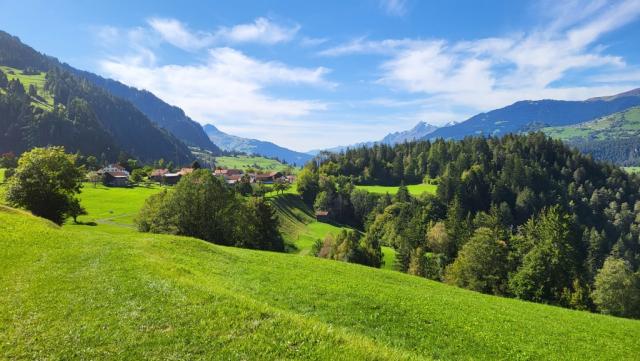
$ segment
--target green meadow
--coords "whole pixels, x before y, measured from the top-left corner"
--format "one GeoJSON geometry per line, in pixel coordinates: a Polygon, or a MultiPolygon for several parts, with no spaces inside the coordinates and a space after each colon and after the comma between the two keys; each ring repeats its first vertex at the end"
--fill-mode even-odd
{"type": "Polygon", "coordinates": [[[612,360],[637,359],[640,349],[637,336],[640,332],[640,322],[479,294],[397,272],[314,258],[217,246],[191,238],[165,235],[143,234],[111,225],[68,225],[60,227],[17,210],[0,207],[0,223],[4,228],[0,236],[0,320],[0,354],[7,359],[121,359],[125,360],[210,359],[216,360],[239,359],[387,360],[476,359],[483,360],[587,359],[612,360]]]}
{"type": "Polygon", "coordinates": [[[634,107],[629,109],[587,122],[567,126],[549,127],[540,129],[551,137],[564,140],[574,140],[578,139],[591,140],[598,140],[619,139],[638,136],[640,133],[640,107],[634,107]]]}
{"type": "Polygon", "coordinates": [[[4,72],[9,80],[14,79],[18,79],[23,85],[26,91],[28,91],[30,85],[34,85],[36,87],[38,95],[41,99],[36,99],[32,98],[32,104],[46,110],[53,110],[53,98],[49,92],[45,91],[44,87],[46,80],[46,73],[42,73],[31,75],[24,75],[21,70],[5,66],[0,66],[0,70],[4,72]]]}
{"type": "Polygon", "coordinates": [[[215,157],[215,163],[217,167],[240,169],[244,169],[251,168],[268,171],[285,171],[289,166],[276,160],[266,158],[257,156],[243,156],[231,156],[215,157]]]}
{"type": "MultiPolygon", "coordinates": [[[[357,188],[365,190],[371,193],[384,194],[388,193],[391,195],[395,195],[400,187],[398,186],[379,186],[375,185],[371,186],[367,185],[358,185],[357,188]]],[[[417,196],[423,193],[427,193],[434,194],[437,190],[437,185],[427,184],[417,184],[415,185],[407,185],[408,190],[412,195],[417,196]]]]}

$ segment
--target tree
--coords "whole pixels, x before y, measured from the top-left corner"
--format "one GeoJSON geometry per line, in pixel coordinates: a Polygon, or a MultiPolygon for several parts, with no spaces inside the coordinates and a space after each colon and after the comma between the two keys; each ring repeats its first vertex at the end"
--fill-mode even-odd
{"type": "Polygon", "coordinates": [[[142,182],[147,176],[146,171],[142,168],[136,168],[131,172],[130,177],[131,182],[135,184],[142,182]]]}
{"type": "Polygon", "coordinates": [[[515,246],[515,257],[521,259],[521,264],[510,280],[510,288],[512,293],[519,298],[533,301],[559,304],[562,299],[562,294],[565,289],[572,289],[573,282],[576,277],[576,257],[573,238],[575,234],[570,217],[561,211],[558,205],[545,210],[538,216],[529,220],[514,240],[515,246]]]}
{"type": "Polygon", "coordinates": [[[8,84],[8,79],[5,73],[1,70],[0,71],[0,88],[5,89],[7,88],[8,84]]]}
{"type": "Polygon", "coordinates": [[[30,84],[28,88],[28,92],[29,96],[33,97],[37,97],[37,91],[36,87],[32,84],[30,84]]]}
{"type": "Polygon", "coordinates": [[[77,217],[81,215],[86,215],[88,214],[85,208],[82,206],[77,198],[73,198],[71,202],[67,211],[67,215],[71,217],[72,217],[74,223],[78,224],[77,217]]]}
{"type": "Polygon", "coordinates": [[[35,148],[21,156],[15,173],[9,182],[6,198],[10,204],[28,209],[34,214],[48,219],[58,224],[62,224],[70,209],[76,200],[74,196],[80,191],[84,177],[82,170],[75,165],[76,155],[66,154],[63,147],[51,147],[49,148],[35,148]]]}
{"type": "Polygon", "coordinates": [[[595,279],[595,289],[592,293],[592,297],[594,302],[602,313],[618,316],[640,318],[640,275],[633,273],[628,263],[621,259],[612,257],[608,257],[605,261],[603,266],[599,271],[595,279]]]}
{"type": "Polygon", "coordinates": [[[282,179],[279,179],[275,181],[273,186],[274,192],[275,190],[277,194],[279,193],[283,194],[289,189],[291,185],[286,180],[282,179]]]}
{"type": "Polygon", "coordinates": [[[253,198],[248,200],[248,206],[252,222],[242,226],[251,227],[251,232],[244,241],[252,243],[249,245],[240,244],[240,246],[257,249],[280,251],[284,251],[284,241],[278,230],[278,218],[275,209],[263,198],[253,198]]]}
{"type": "Polygon", "coordinates": [[[92,171],[95,170],[97,170],[99,166],[97,158],[94,156],[88,156],[85,163],[88,169],[92,171]]]}
{"type": "Polygon", "coordinates": [[[92,183],[94,188],[96,188],[98,183],[102,182],[102,177],[99,173],[95,171],[92,171],[87,174],[87,179],[92,183]]]}
{"type": "Polygon", "coordinates": [[[445,281],[450,284],[484,293],[503,295],[507,293],[507,246],[505,242],[496,238],[495,230],[487,228],[478,228],[468,242],[463,246],[454,262],[446,268],[445,281]]]}
{"type": "Polygon", "coordinates": [[[312,169],[305,168],[298,174],[297,183],[297,191],[308,205],[313,205],[316,197],[319,191],[318,176],[312,169]]]}
{"type": "Polygon", "coordinates": [[[7,90],[10,94],[21,95],[25,95],[25,90],[23,84],[17,79],[11,79],[8,84],[7,89],[7,90]]]}

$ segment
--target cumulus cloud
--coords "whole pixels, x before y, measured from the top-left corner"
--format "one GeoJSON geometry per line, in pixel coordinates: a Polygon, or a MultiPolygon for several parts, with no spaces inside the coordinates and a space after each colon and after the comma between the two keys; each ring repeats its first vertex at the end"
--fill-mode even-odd
{"type": "Polygon", "coordinates": [[[260,16],[251,23],[244,24],[240,24],[230,27],[219,27],[215,32],[195,31],[190,29],[184,24],[177,19],[167,18],[152,18],[148,20],[149,26],[161,36],[163,40],[179,48],[190,51],[206,48],[216,44],[241,43],[250,43],[273,44],[287,42],[293,39],[300,28],[299,24],[287,27],[275,23],[271,20],[260,16]]]}
{"type": "Polygon", "coordinates": [[[393,89],[410,93],[428,95],[426,102],[443,103],[479,111],[507,105],[517,100],[546,98],[577,99],[624,90],[628,85],[611,81],[604,85],[602,81],[590,83],[588,76],[582,84],[558,85],[568,74],[588,70],[596,73],[608,71],[620,72],[628,66],[620,56],[604,54],[604,48],[595,42],[605,34],[615,30],[636,19],[640,13],[640,2],[631,0],[612,4],[596,1],[586,3],[573,1],[556,8],[557,14],[568,14],[562,19],[552,21],[549,27],[523,34],[456,42],[450,42],[443,39],[389,39],[376,41],[359,38],[338,46],[323,50],[319,54],[325,56],[343,56],[351,54],[377,54],[387,57],[380,65],[381,74],[376,83],[387,85],[393,89]],[[582,13],[578,8],[581,3],[582,13]]]}
{"type": "Polygon", "coordinates": [[[331,87],[335,86],[324,78],[330,70],[322,67],[312,68],[291,67],[278,62],[266,62],[255,59],[237,50],[226,47],[210,49],[205,63],[194,65],[165,65],[159,66],[132,61],[130,57],[104,59],[100,64],[102,70],[106,75],[138,88],[150,90],[168,103],[178,105],[193,118],[203,123],[214,122],[219,125],[258,121],[265,122],[283,121],[306,115],[312,112],[326,109],[326,103],[313,100],[290,99],[270,96],[264,89],[272,85],[301,85],[319,87],[331,87]]]}

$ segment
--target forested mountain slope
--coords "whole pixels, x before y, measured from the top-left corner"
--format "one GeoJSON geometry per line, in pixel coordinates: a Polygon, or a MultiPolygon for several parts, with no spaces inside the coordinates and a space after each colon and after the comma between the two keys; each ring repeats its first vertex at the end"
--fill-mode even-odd
{"type": "Polygon", "coordinates": [[[129,102],[118,97],[69,72],[55,59],[41,54],[24,44],[17,38],[0,31],[0,65],[9,66],[6,76],[10,81],[0,92],[0,151],[18,153],[35,146],[62,145],[71,151],[79,151],[86,155],[92,155],[103,161],[113,161],[121,153],[147,162],[162,158],[181,165],[194,159],[186,145],[165,130],[156,126],[129,102]],[[31,90],[19,81],[30,76],[40,77],[31,90]]]}
{"type": "Polygon", "coordinates": [[[583,101],[564,101],[554,100],[520,101],[506,107],[485,113],[478,114],[464,121],[451,126],[440,128],[422,139],[428,139],[445,138],[458,139],[472,135],[499,136],[511,133],[515,133],[547,126],[564,126],[591,120],[640,105],[640,94],[637,90],[607,97],[595,98],[583,101]]]}
{"type": "Polygon", "coordinates": [[[597,159],[608,161],[625,166],[635,166],[640,165],[640,107],[634,107],[624,111],[586,122],[568,126],[558,127],[548,127],[540,129],[553,138],[560,139],[573,146],[577,147],[581,152],[591,154],[597,159]]]}
{"type": "Polygon", "coordinates": [[[202,148],[210,151],[217,155],[221,152],[220,148],[215,145],[207,136],[199,124],[187,116],[181,108],[167,104],[152,93],[146,90],[140,90],[126,85],[111,79],[107,79],[92,73],[68,67],[69,70],[79,76],[88,80],[97,86],[116,96],[120,97],[132,103],[152,121],[159,126],[167,130],[187,145],[202,148]]]}

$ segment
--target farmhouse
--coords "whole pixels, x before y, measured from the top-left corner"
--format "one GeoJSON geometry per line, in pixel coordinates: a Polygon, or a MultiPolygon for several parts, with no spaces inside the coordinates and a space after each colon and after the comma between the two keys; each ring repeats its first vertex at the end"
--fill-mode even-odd
{"type": "Polygon", "coordinates": [[[242,175],[243,171],[239,169],[223,169],[219,168],[219,169],[214,170],[213,174],[216,176],[233,176],[242,175]]]}
{"type": "Polygon", "coordinates": [[[151,173],[149,177],[150,180],[157,182],[162,183],[166,174],[169,173],[169,169],[154,169],[151,173]]]}
{"type": "Polygon", "coordinates": [[[129,177],[128,172],[114,171],[110,172],[103,172],[103,183],[105,186],[116,187],[125,187],[129,185],[129,177]]]}
{"type": "Polygon", "coordinates": [[[165,173],[163,177],[164,181],[164,183],[170,185],[174,185],[178,183],[182,177],[183,176],[191,173],[195,170],[192,168],[181,168],[180,171],[173,173],[165,173]]]}
{"type": "Polygon", "coordinates": [[[277,180],[283,178],[283,174],[280,172],[269,172],[271,173],[257,174],[253,175],[252,179],[253,178],[255,182],[261,182],[265,184],[269,184],[273,183],[277,180]]]}
{"type": "Polygon", "coordinates": [[[130,173],[123,167],[117,164],[110,164],[97,171],[97,172],[102,178],[104,186],[119,187],[125,187],[129,185],[129,179],[130,173]]]}

